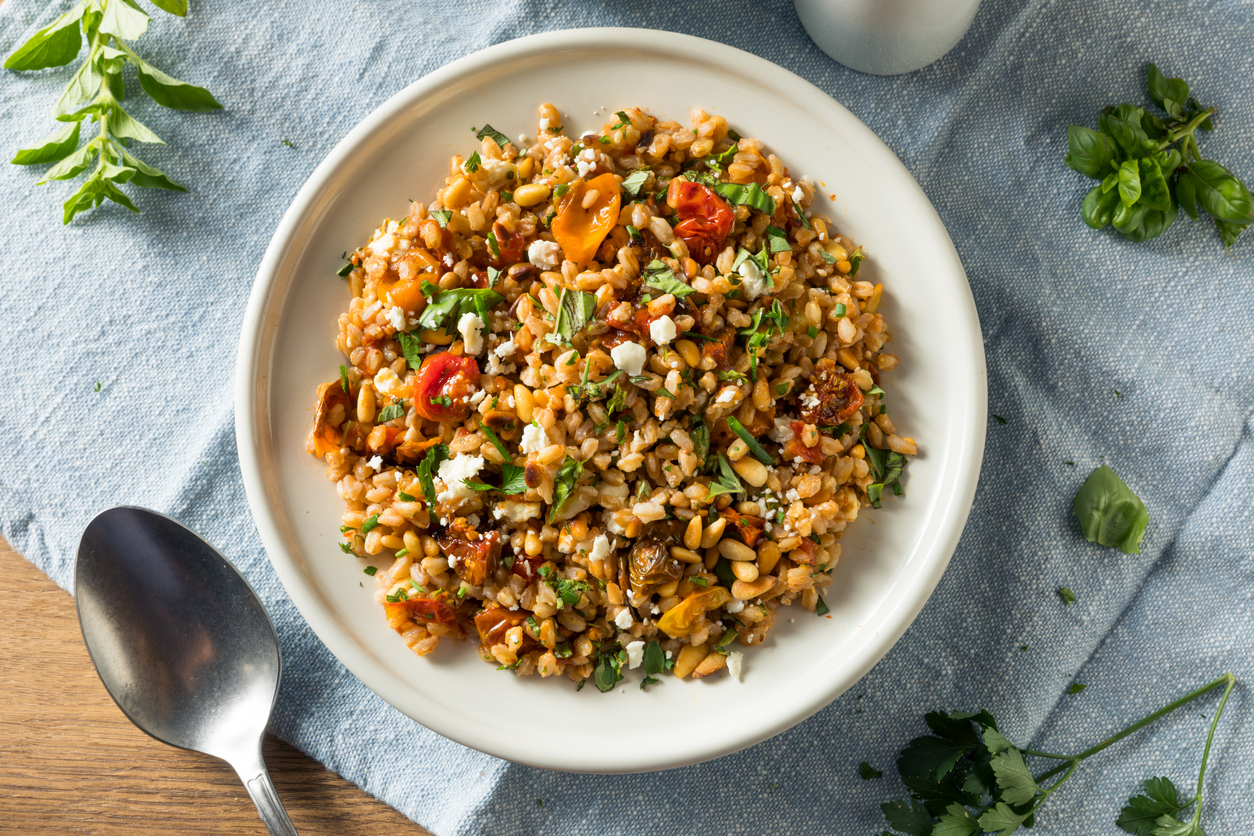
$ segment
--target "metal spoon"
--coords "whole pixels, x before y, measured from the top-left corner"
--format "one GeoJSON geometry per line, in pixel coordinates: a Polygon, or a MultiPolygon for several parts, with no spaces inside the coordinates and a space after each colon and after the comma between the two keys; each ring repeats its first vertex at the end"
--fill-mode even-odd
{"type": "Polygon", "coordinates": [[[107,690],[127,717],[150,736],[171,745],[204,753],[226,760],[242,779],[268,830],[275,836],[297,836],[271,781],[262,756],[262,740],[278,688],[281,663],[276,634],[259,599],[243,577],[221,554],[191,530],[166,516],[140,507],[118,507],[102,512],[89,523],[80,540],[75,572],[77,610],[86,647],[107,690]]]}

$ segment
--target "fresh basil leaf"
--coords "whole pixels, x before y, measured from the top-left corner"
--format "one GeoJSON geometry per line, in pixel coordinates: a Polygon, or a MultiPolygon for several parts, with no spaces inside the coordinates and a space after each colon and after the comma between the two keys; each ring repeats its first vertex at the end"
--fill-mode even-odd
{"type": "Polygon", "coordinates": [[[555,330],[561,340],[569,345],[576,334],[583,330],[593,317],[596,307],[596,298],[593,294],[567,288],[563,288],[560,294],[555,330]]]}
{"type": "Polygon", "coordinates": [[[646,674],[650,676],[655,676],[662,673],[666,668],[666,661],[664,653],[661,648],[658,640],[654,639],[647,644],[644,651],[643,663],[646,674]]]}
{"type": "Polygon", "coordinates": [[[121,151],[123,160],[126,164],[136,170],[129,181],[134,185],[144,188],[159,188],[173,191],[186,192],[186,188],[171,179],[161,171],[145,163],[125,150],[121,151]]]}
{"type": "Polygon", "coordinates": [[[1144,113],[1143,109],[1127,104],[1122,104],[1112,110],[1105,111],[1099,116],[1098,123],[1101,131],[1111,137],[1128,156],[1135,158],[1147,156],[1157,145],[1150,141],[1141,123],[1144,113]]]}
{"type": "Polygon", "coordinates": [[[87,7],[86,2],[81,2],[60,16],[48,26],[40,30],[6,58],[4,68],[17,71],[30,71],[66,65],[76,57],[81,48],[80,21],[87,7]]]}
{"type": "Polygon", "coordinates": [[[755,182],[747,185],[724,183],[718,183],[711,188],[728,202],[734,204],[747,205],[772,216],[776,210],[776,202],[755,182]]]}
{"type": "Polygon", "coordinates": [[[1151,158],[1143,158],[1139,161],[1141,194],[1139,199],[1151,210],[1167,211],[1171,207],[1171,197],[1166,180],[1158,163],[1151,158]]]}
{"type": "Polygon", "coordinates": [[[622,180],[621,186],[622,190],[630,196],[634,198],[639,196],[649,178],[650,174],[649,170],[639,170],[632,173],[622,180]]]}
{"type": "Polygon", "coordinates": [[[1111,162],[1115,157],[1115,147],[1113,141],[1105,135],[1082,126],[1069,126],[1068,131],[1068,140],[1069,150],[1064,160],[1065,164],[1070,168],[1093,179],[1103,179],[1111,162]]]}
{"type": "Polygon", "coordinates": [[[1157,237],[1167,230],[1174,222],[1180,209],[1173,200],[1166,211],[1150,209],[1146,212],[1139,225],[1130,231],[1121,233],[1129,239],[1138,242],[1150,240],[1157,237]]]}
{"type": "Polygon", "coordinates": [[[777,464],[765,451],[735,416],[728,416],[726,420],[729,426],[733,431],[748,447],[750,452],[761,462],[769,467],[777,464]]]}
{"type": "Polygon", "coordinates": [[[1116,206],[1119,205],[1119,195],[1117,191],[1103,191],[1103,187],[1099,185],[1093,188],[1086,196],[1082,204],[1082,218],[1087,225],[1094,229],[1100,229],[1110,223],[1116,206]]]}
{"type": "Polygon", "coordinates": [[[1172,148],[1170,150],[1156,154],[1153,158],[1159,165],[1164,178],[1170,179],[1175,170],[1182,164],[1183,160],[1181,153],[1178,149],[1172,148]]]}
{"type": "Polygon", "coordinates": [[[724,586],[730,589],[737,579],[731,568],[731,563],[727,558],[720,556],[717,560],[713,570],[716,575],[724,586]]]}
{"type": "Polygon", "coordinates": [[[339,367],[340,379],[342,390],[346,395],[351,393],[350,384],[345,366],[341,364],[339,367]]]}
{"type": "Polygon", "coordinates": [[[129,114],[118,105],[114,107],[109,119],[109,126],[112,133],[121,138],[130,139],[149,144],[166,144],[155,133],[129,114]]]}
{"type": "Polygon", "coordinates": [[[682,299],[697,291],[693,288],[678,278],[674,272],[660,259],[654,259],[643,269],[643,283],[645,287],[649,287],[675,295],[677,299],[682,299]]]}
{"type": "Polygon", "coordinates": [[[476,150],[465,162],[463,166],[465,173],[473,173],[477,171],[481,164],[481,158],[476,150]]]}
{"type": "Polygon", "coordinates": [[[423,361],[423,356],[421,352],[423,341],[410,333],[402,331],[397,333],[395,337],[400,344],[403,355],[410,368],[416,370],[420,367],[423,361]]]}
{"type": "Polygon", "coordinates": [[[1154,103],[1175,118],[1180,118],[1182,105],[1189,100],[1189,85],[1179,78],[1166,78],[1155,64],[1150,63],[1147,68],[1147,86],[1149,94],[1154,103]],[[1175,104],[1175,113],[1167,105],[1168,101],[1175,104]]]}
{"type": "Polygon", "coordinates": [[[1140,170],[1137,160],[1129,159],[1122,163],[1118,172],[1118,190],[1121,202],[1124,206],[1129,208],[1136,204],[1141,195],[1142,189],[1140,170]]]}
{"type": "Polygon", "coordinates": [[[89,143],[80,148],[74,153],[66,157],[45,172],[42,179],[36,185],[42,185],[51,180],[64,180],[76,177],[88,168],[91,163],[97,156],[98,150],[96,145],[89,143]]]}
{"type": "Polygon", "coordinates": [[[29,165],[54,163],[64,159],[76,150],[78,146],[80,130],[80,122],[73,122],[41,140],[39,144],[30,148],[19,150],[11,162],[17,165],[29,165]]]}
{"type": "Polygon", "coordinates": [[[434,484],[434,477],[441,463],[449,457],[449,449],[447,445],[439,444],[428,449],[424,457],[414,470],[416,474],[429,508],[434,508],[437,502],[437,494],[434,484]]]}
{"type": "Polygon", "coordinates": [[[447,228],[448,223],[453,213],[449,210],[436,210],[429,213],[431,218],[435,220],[442,229],[447,228]]]}
{"type": "Polygon", "coordinates": [[[148,95],[161,106],[173,109],[196,112],[204,112],[223,109],[221,105],[207,89],[180,80],[166,74],[131,54],[131,62],[136,66],[141,86],[148,95]]]}
{"type": "MultiPolygon", "coordinates": [[[[771,253],[791,251],[791,245],[788,240],[787,233],[783,230],[772,225],[767,227],[766,232],[768,241],[769,249],[771,253]]],[[[821,254],[827,258],[833,258],[824,251],[820,250],[821,254]]]]}
{"type": "Polygon", "coordinates": [[[1215,219],[1214,221],[1218,231],[1226,247],[1229,248],[1234,244],[1237,238],[1249,225],[1247,224],[1235,224],[1215,219]]]}
{"type": "Polygon", "coordinates": [[[710,428],[699,416],[692,416],[688,432],[693,444],[693,453],[703,467],[708,456],[710,440],[710,428]]]}
{"type": "Polygon", "coordinates": [[[849,259],[851,266],[848,276],[851,278],[856,277],[861,263],[866,259],[859,249],[852,254],[849,259]]]}
{"type": "Polygon", "coordinates": [[[146,32],[150,19],[148,15],[128,0],[112,0],[105,5],[103,14],[98,25],[99,30],[123,40],[130,40],[140,37],[146,32]]]}
{"type": "Polygon", "coordinates": [[[1092,472],[1076,494],[1073,504],[1074,511],[1086,540],[1110,547],[1116,547],[1126,554],[1137,554],[1150,518],[1144,504],[1108,466],[1102,465],[1092,472]]]}
{"type": "Polygon", "coordinates": [[[474,311],[487,324],[486,312],[491,308],[503,301],[505,297],[500,293],[490,289],[468,288],[460,288],[437,292],[431,299],[419,317],[418,324],[420,328],[428,330],[439,330],[451,319],[451,324],[455,324],[462,314],[474,311]]]}
{"type": "Polygon", "coordinates": [[[561,508],[570,496],[583,470],[583,463],[568,455],[559,469],[554,480],[554,497],[549,516],[547,521],[551,524],[560,512],[561,508]]]}
{"type": "Polygon", "coordinates": [[[1210,160],[1198,160],[1189,164],[1188,168],[1193,177],[1197,200],[1208,213],[1219,220],[1235,224],[1246,224],[1254,222],[1254,198],[1242,182],[1223,166],[1210,160]]]}
{"type": "Polygon", "coordinates": [[[490,136],[502,149],[510,141],[508,137],[485,122],[485,126],[476,133],[476,138],[481,139],[490,136]]]}
{"type": "Polygon", "coordinates": [[[598,648],[596,664],[594,670],[594,681],[599,691],[608,693],[623,677],[621,671],[622,663],[626,653],[620,649],[616,641],[608,651],[598,648]]]}
{"type": "Polygon", "coordinates": [[[511,496],[525,493],[528,489],[525,479],[525,467],[508,463],[502,464],[502,485],[499,490],[504,496],[511,496]]]}
{"type": "Polygon", "coordinates": [[[1148,207],[1139,204],[1130,208],[1121,202],[1117,205],[1112,218],[1112,225],[1122,233],[1129,233],[1139,227],[1148,211],[1148,207]]]}
{"type": "Polygon", "coordinates": [[[1196,181],[1191,173],[1184,171],[1177,180],[1176,184],[1175,193],[1179,203],[1189,217],[1196,221],[1199,217],[1196,196],[1196,181]]]}

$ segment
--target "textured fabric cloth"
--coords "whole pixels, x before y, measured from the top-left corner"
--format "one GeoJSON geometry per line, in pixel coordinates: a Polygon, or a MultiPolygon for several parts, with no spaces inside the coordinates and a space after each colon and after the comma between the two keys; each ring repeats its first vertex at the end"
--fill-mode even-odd
{"type": "MultiPolygon", "coordinates": [[[[1152,59],[1219,110],[1217,133],[1201,137],[1202,151],[1254,181],[1254,5],[1236,0],[1189,3],[1079,0],[985,2],[966,38],[941,62],[893,79],[859,75],[831,61],[809,41],[787,1],[576,3],[465,0],[458,3],[196,2],[186,21],[160,16],[138,48],[160,68],[210,88],[227,108],[219,114],[172,113],[136,97],[133,112],[170,143],[146,155],[191,189],[188,195],[142,192],[139,217],[111,205],[61,227],[66,184],[35,187],[40,172],[0,165],[6,211],[0,221],[0,342],[5,360],[0,382],[0,534],[60,584],[69,587],[77,537],[92,514],[114,504],[141,504],[172,514],[212,539],[258,588],[277,626],[287,667],[272,730],[441,836],[456,834],[867,834],[883,829],[878,803],[904,794],[890,765],[930,709],[990,708],[1013,740],[1049,751],[1077,751],[1226,670],[1254,684],[1254,443],[1254,244],[1245,239],[1226,255],[1212,226],[1181,219],[1160,239],[1141,245],[1083,227],[1078,206],[1089,181],[1063,167],[1067,124],[1091,124],[1103,104],[1145,101],[1144,64],[1152,59]],[[832,94],[876,131],[920,181],[956,242],[974,291],[988,356],[990,421],[980,487],[965,533],[946,575],[913,627],[860,684],[805,723],[746,752],[663,774],[594,777],[551,773],[499,761],[444,740],[397,713],[341,668],[287,600],[258,542],[242,488],[233,435],[232,372],[242,314],[256,266],[282,212],[318,161],[361,118],[412,79],[479,48],[533,32],[596,24],[670,29],[722,41],[784,65],[832,94]],[[1084,542],[1070,510],[1076,487],[1100,463],[1110,464],[1144,500],[1152,517],[1141,555],[1128,556],[1084,542]],[[886,771],[879,781],[857,776],[861,760],[886,771]],[[1066,608],[1055,591],[1065,585],[1079,598],[1066,608]]],[[[1091,760],[1045,806],[1035,834],[1114,834],[1118,809],[1146,776],[1168,774],[1189,794],[1216,699],[1212,696],[1091,760]]],[[[1248,683],[1229,700],[1207,777],[1206,822],[1212,836],[1254,831],[1248,788],[1254,773],[1254,720],[1248,683]]],[[[0,126],[8,154],[53,130],[48,111],[69,75],[64,69],[3,77],[0,126]]],[[[6,54],[62,7],[34,0],[0,4],[0,47],[6,54]]]]}

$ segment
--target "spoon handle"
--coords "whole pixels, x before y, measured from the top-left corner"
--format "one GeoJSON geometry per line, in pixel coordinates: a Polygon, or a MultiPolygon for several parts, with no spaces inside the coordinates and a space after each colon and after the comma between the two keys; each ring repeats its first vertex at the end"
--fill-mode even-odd
{"type": "Polygon", "coordinates": [[[299,836],[278,796],[259,750],[255,756],[244,759],[244,763],[232,764],[245,786],[271,836],[299,836]]]}

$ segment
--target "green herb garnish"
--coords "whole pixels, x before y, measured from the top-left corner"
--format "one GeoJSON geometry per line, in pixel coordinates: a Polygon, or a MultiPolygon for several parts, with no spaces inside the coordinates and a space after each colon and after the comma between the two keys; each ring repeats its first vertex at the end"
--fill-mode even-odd
{"type": "Polygon", "coordinates": [[[437,494],[434,484],[434,474],[438,472],[439,465],[449,457],[449,446],[442,444],[438,444],[428,449],[423,459],[415,469],[415,472],[429,507],[434,508],[437,502],[437,494]]]}
{"type": "Polygon", "coordinates": [[[350,394],[350,385],[345,366],[340,364],[339,368],[340,376],[340,380],[343,392],[346,394],[350,394]]]}
{"type": "Polygon", "coordinates": [[[571,494],[583,470],[583,463],[568,455],[559,469],[554,480],[554,499],[547,522],[552,523],[571,494]]]}
{"type": "Polygon", "coordinates": [[[555,332],[564,343],[569,345],[573,339],[574,335],[581,331],[591,320],[596,310],[596,298],[593,294],[562,287],[555,327],[555,332]]]}
{"type": "Polygon", "coordinates": [[[733,415],[726,418],[728,425],[739,438],[748,446],[749,450],[759,461],[768,466],[775,465],[774,461],[740,422],[733,415]]]}
{"type": "Polygon", "coordinates": [[[403,402],[396,401],[384,407],[380,412],[377,419],[378,423],[385,423],[402,417],[406,414],[406,410],[402,403],[403,402]]]}
{"type": "Polygon", "coordinates": [[[1067,587],[1063,587],[1057,590],[1057,593],[1064,602],[1065,606],[1070,607],[1077,599],[1076,595],[1067,587]]]}
{"type": "Polygon", "coordinates": [[[489,124],[485,124],[484,127],[476,132],[476,138],[481,139],[489,136],[503,149],[510,141],[507,136],[495,129],[489,124]]]}
{"type": "Polygon", "coordinates": [[[421,329],[440,330],[445,324],[454,325],[464,313],[475,312],[486,326],[488,322],[488,310],[506,299],[503,295],[494,290],[473,288],[461,288],[441,291],[432,296],[427,306],[419,316],[418,325],[421,329]]]}
{"type": "Polygon", "coordinates": [[[675,295],[677,299],[682,299],[697,291],[693,288],[678,278],[674,272],[660,259],[653,259],[644,269],[642,273],[644,287],[654,288],[663,292],[675,295]]]}
{"type": "Polygon", "coordinates": [[[707,499],[712,499],[719,495],[727,493],[734,494],[739,493],[744,495],[745,491],[728,459],[720,452],[717,456],[719,475],[710,483],[707,499]]]}
{"type": "Polygon", "coordinates": [[[1145,505],[1109,467],[1102,465],[1092,472],[1076,494],[1073,505],[1074,511],[1086,540],[1105,546],[1118,548],[1125,554],[1138,553],[1149,519],[1145,505]]]}
{"type": "Polygon", "coordinates": [[[465,162],[463,166],[465,173],[473,173],[477,171],[481,164],[481,159],[479,154],[476,150],[465,162]]]}
{"type": "Polygon", "coordinates": [[[650,172],[647,170],[638,170],[629,175],[622,181],[621,186],[622,190],[632,197],[638,197],[649,177],[650,172]]]}

